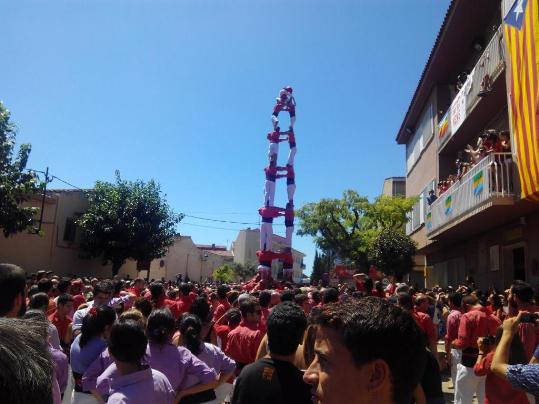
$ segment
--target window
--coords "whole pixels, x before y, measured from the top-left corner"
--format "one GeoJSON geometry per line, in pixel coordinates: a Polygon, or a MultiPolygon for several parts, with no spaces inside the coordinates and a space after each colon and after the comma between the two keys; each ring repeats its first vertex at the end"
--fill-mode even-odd
{"type": "Polygon", "coordinates": [[[429,101],[417,123],[417,127],[413,136],[406,146],[407,173],[410,172],[413,167],[418,160],[422,152],[432,138],[434,134],[433,107],[429,101]]]}

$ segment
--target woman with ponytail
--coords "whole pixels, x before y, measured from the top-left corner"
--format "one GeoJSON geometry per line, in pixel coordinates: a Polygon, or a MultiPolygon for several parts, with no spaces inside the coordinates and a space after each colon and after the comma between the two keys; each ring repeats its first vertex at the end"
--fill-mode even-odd
{"type": "Polygon", "coordinates": [[[98,399],[89,391],[84,390],[82,384],[82,376],[95,359],[107,348],[107,340],[109,336],[111,327],[116,318],[116,312],[110,307],[105,305],[98,307],[92,307],[85,316],[82,322],[81,332],[72,343],[70,352],[71,364],[74,380],[74,387],[75,391],[72,398],[72,403],[82,404],[91,403],[97,403],[98,399]]]}
{"type": "MultiPolygon", "coordinates": [[[[149,316],[146,329],[149,342],[147,352],[147,359],[152,369],[155,369],[165,374],[178,395],[176,397],[178,401],[183,397],[208,390],[212,391],[216,384],[216,373],[187,349],[183,347],[172,344],[172,339],[175,329],[175,320],[169,309],[155,309],[149,316]]],[[[183,401],[182,399],[181,403],[188,403],[205,402],[203,401],[183,401]]]]}
{"type": "Polygon", "coordinates": [[[227,383],[233,376],[236,366],[236,362],[224,354],[220,348],[208,342],[204,342],[201,334],[203,327],[202,323],[199,317],[193,314],[186,314],[181,317],[179,326],[180,332],[180,343],[201,360],[209,367],[215,371],[219,378],[215,387],[215,398],[196,402],[211,403],[221,403],[232,390],[232,384],[227,383]]]}

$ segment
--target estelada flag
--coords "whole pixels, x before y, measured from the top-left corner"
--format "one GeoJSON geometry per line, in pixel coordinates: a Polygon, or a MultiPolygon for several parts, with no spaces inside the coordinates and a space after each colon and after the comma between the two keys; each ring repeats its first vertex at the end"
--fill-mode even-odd
{"type": "Polygon", "coordinates": [[[516,0],[504,19],[504,35],[507,47],[507,80],[510,116],[523,198],[539,202],[539,96],[538,92],[539,56],[539,0],[516,0]]]}

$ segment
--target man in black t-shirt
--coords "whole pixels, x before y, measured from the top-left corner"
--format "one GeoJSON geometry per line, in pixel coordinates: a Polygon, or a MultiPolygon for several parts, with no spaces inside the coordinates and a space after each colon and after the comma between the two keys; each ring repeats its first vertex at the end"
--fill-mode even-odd
{"type": "Polygon", "coordinates": [[[303,381],[303,373],[293,364],[296,350],[301,341],[307,325],[307,320],[301,308],[290,302],[285,302],[274,307],[268,319],[267,326],[268,345],[269,355],[244,368],[237,379],[235,385],[231,404],[247,404],[251,403],[260,404],[312,404],[310,386],[303,381]]]}

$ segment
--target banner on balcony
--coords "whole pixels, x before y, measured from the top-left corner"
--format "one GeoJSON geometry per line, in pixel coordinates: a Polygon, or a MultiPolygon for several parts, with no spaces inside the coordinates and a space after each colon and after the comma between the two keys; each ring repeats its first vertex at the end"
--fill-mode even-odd
{"type": "Polygon", "coordinates": [[[473,192],[474,196],[477,196],[481,194],[483,190],[484,184],[484,180],[483,169],[473,176],[473,192]]]}
{"type": "Polygon", "coordinates": [[[508,100],[511,126],[515,148],[523,198],[539,202],[539,95],[538,91],[539,51],[539,0],[516,0],[504,19],[504,36],[507,47],[506,57],[508,66],[507,73],[508,100]]]}
{"type": "Polygon", "coordinates": [[[445,215],[449,215],[452,211],[452,196],[450,195],[445,199],[444,203],[445,211],[445,215]]]}
{"type": "Polygon", "coordinates": [[[467,78],[464,84],[452,102],[450,108],[450,120],[451,134],[455,134],[459,128],[466,118],[467,113],[466,108],[467,100],[467,96],[470,92],[472,87],[473,80],[472,80],[474,73],[475,67],[467,78]]]}
{"type": "Polygon", "coordinates": [[[432,228],[432,212],[428,212],[426,216],[426,227],[429,232],[432,228]]]}
{"type": "Polygon", "coordinates": [[[440,142],[444,141],[446,136],[450,134],[449,115],[449,111],[446,112],[446,113],[440,121],[438,125],[438,130],[439,138],[440,142]]]}

